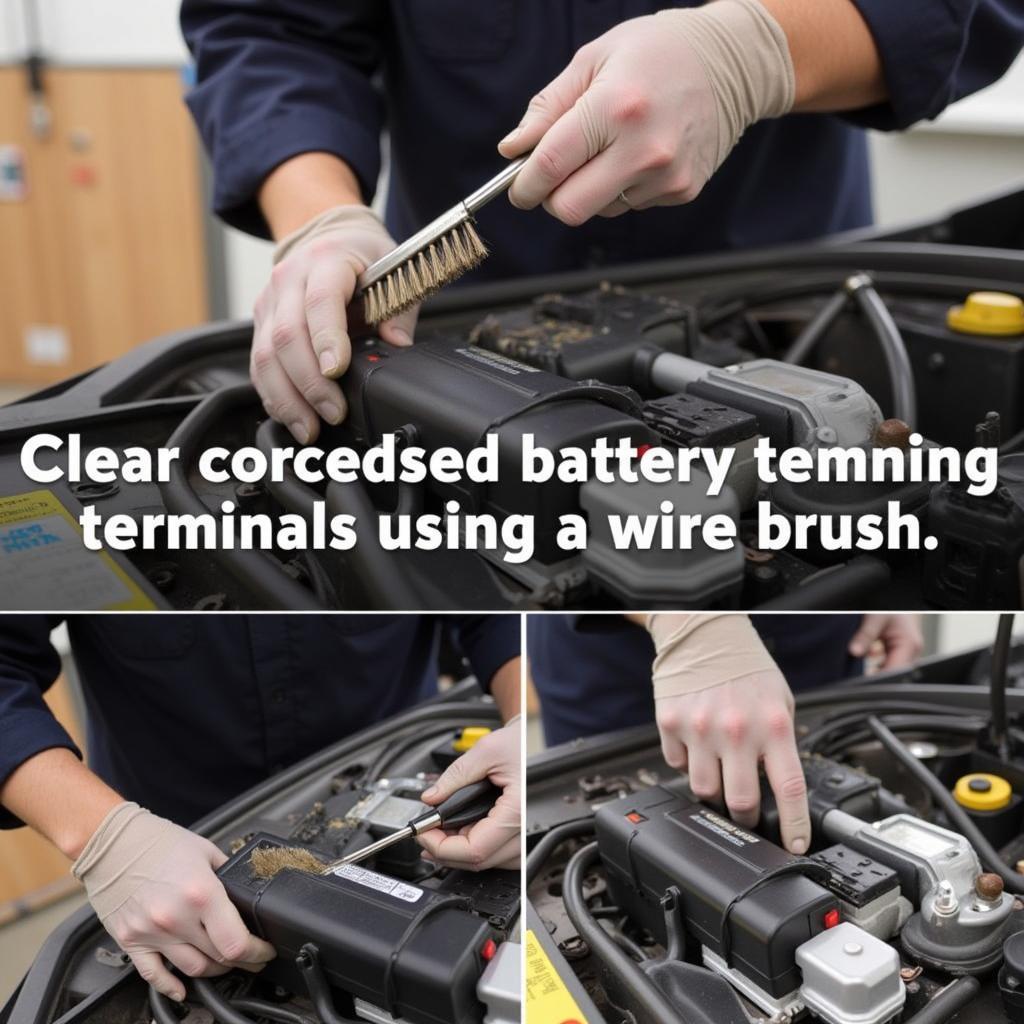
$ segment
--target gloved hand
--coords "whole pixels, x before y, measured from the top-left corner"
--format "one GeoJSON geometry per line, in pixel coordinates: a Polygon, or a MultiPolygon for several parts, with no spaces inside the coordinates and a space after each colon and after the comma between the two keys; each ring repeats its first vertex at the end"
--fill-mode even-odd
{"type": "Polygon", "coordinates": [[[142,978],[163,994],[180,1002],[185,996],[185,986],[164,965],[163,956],[189,977],[220,975],[237,966],[254,972],[276,955],[272,945],[250,934],[213,871],[228,859],[212,842],[126,801],[109,811],[72,867],[73,875],[84,883],[90,903],[107,931],[130,957],[142,978]]]}
{"type": "Polygon", "coordinates": [[[792,108],[795,92],[793,66],[784,30],[757,0],[716,0],[695,8],[665,10],[621,23],[578,51],[568,67],[531,101],[521,124],[499,144],[499,151],[508,159],[534,149],[509,191],[512,204],[526,210],[540,205],[566,225],[578,226],[594,215],[613,217],[632,209],[692,202],[750,124],[762,119],[781,116],[792,108]]]}
{"type": "Polygon", "coordinates": [[[424,858],[450,867],[472,870],[495,868],[516,869],[520,863],[521,806],[521,763],[519,715],[503,727],[482,738],[448,767],[435,784],[421,795],[424,802],[435,806],[464,786],[486,778],[504,790],[487,817],[450,835],[440,828],[428,830],[416,838],[425,847],[424,858]]]}
{"type": "MultiPolygon", "coordinates": [[[[312,443],[319,431],[320,417],[333,425],[342,421],[347,413],[346,402],[335,379],[343,375],[350,362],[351,351],[346,309],[355,292],[358,275],[396,245],[382,223],[369,208],[359,205],[344,205],[328,210],[285,238],[276,248],[271,278],[257,300],[254,312],[254,335],[250,360],[250,375],[269,416],[286,425],[300,444],[312,443]]],[[[399,347],[411,344],[418,308],[378,325],[378,335],[383,341],[399,347]]]]}
{"type": "Polygon", "coordinates": [[[778,806],[783,844],[793,853],[805,854],[810,844],[810,823],[805,780],[796,745],[793,720],[793,697],[785,680],[745,615],[651,615],[648,624],[656,649],[653,676],[657,720],[664,758],[671,767],[688,772],[690,789],[701,801],[724,802],[732,819],[749,829],[757,825],[760,809],[759,765],[762,761],[778,806]]]}
{"type": "Polygon", "coordinates": [[[911,665],[920,655],[923,649],[923,638],[920,625],[920,616],[913,614],[896,614],[892,615],[866,614],[849,644],[849,653],[858,658],[872,657],[878,659],[875,667],[882,670],[896,669],[911,665]]]}

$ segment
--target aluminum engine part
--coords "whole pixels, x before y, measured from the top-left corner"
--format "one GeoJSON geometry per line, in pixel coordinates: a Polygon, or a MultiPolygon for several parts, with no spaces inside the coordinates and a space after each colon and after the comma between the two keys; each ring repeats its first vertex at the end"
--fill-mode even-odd
{"type": "Polygon", "coordinates": [[[901,1012],[906,998],[906,990],[900,976],[900,959],[895,949],[851,923],[845,922],[812,938],[797,949],[796,959],[804,978],[800,993],[807,1007],[829,1024],[885,1024],[901,1012]]]}
{"type": "Polygon", "coordinates": [[[477,988],[478,997],[487,1007],[483,1024],[520,1024],[522,1017],[522,946],[513,942],[503,942],[481,976],[477,988]]]}

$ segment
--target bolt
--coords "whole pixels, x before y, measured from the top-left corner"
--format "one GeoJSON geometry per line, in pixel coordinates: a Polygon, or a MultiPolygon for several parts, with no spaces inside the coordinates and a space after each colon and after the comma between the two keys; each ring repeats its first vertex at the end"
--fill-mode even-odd
{"type": "Polygon", "coordinates": [[[908,983],[917,979],[921,974],[923,969],[920,967],[903,967],[900,971],[901,980],[908,983]]]}
{"type": "Polygon", "coordinates": [[[996,873],[983,873],[978,876],[975,882],[975,889],[978,896],[982,899],[988,901],[996,901],[1000,899],[1004,890],[1003,879],[996,873]]]}
{"type": "Polygon", "coordinates": [[[905,450],[909,444],[909,438],[912,431],[909,425],[898,419],[892,418],[883,421],[876,430],[874,439],[877,446],[881,448],[897,447],[905,450]]]}
{"type": "Polygon", "coordinates": [[[958,901],[954,890],[951,884],[947,881],[941,881],[937,888],[937,893],[934,902],[934,908],[936,912],[941,915],[950,915],[955,913],[958,909],[958,901]]]}

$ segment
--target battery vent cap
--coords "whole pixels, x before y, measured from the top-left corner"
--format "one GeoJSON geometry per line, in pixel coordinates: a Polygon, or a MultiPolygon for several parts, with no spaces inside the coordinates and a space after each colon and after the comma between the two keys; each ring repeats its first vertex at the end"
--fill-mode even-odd
{"type": "Polygon", "coordinates": [[[1009,293],[980,291],[969,294],[963,305],[951,307],[947,314],[947,324],[952,330],[972,335],[1010,337],[1024,334],[1024,300],[1009,293]]]}
{"type": "Polygon", "coordinates": [[[1010,804],[1013,794],[1010,784],[1003,778],[992,774],[982,773],[973,773],[960,777],[954,788],[954,796],[958,804],[966,809],[976,811],[995,811],[1002,810],[1010,804]]]}
{"type": "Polygon", "coordinates": [[[895,949],[852,923],[844,922],[817,935],[797,948],[795,956],[803,977],[800,994],[807,1007],[829,1024],[884,1024],[900,1014],[906,998],[906,989],[900,977],[900,959],[895,949]]]}

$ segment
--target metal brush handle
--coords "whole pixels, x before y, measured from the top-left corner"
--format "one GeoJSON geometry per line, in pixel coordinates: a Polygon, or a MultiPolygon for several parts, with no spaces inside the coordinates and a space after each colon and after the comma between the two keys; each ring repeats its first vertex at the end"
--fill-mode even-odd
{"type": "Polygon", "coordinates": [[[375,262],[359,277],[357,294],[360,294],[441,237],[472,218],[473,214],[499,195],[508,189],[526,160],[525,156],[512,161],[499,173],[465,199],[444,213],[383,257],[375,262]]]}

